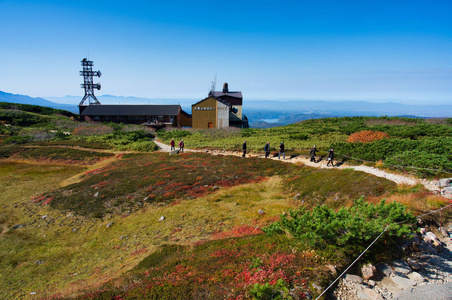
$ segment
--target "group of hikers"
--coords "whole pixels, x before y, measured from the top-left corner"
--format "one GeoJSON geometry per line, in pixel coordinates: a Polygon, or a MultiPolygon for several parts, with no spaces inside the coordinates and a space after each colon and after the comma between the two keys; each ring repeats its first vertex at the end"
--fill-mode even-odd
{"type": "MultiPolygon", "coordinates": [[[[334,158],[334,149],[332,148],[328,150],[327,161],[327,166],[334,166],[333,162],[334,158]]],[[[311,149],[309,155],[310,153],[310,161],[313,162],[317,162],[315,158],[316,154],[319,150],[318,151],[315,144],[311,149]]],[[[285,146],[283,141],[282,141],[279,146],[279,150],[278,159],[282,158],[280,157],[282,156],[284,160],[285,158],[285,146]]],[[[268,142],[264,145],[265,158],[269,158],[268,157],[270,153],[270,143],[268,142]]],[[[243,152],[242,157],[246,157],[247,147],[247,141],[245,140],[242,146],[242,148],[243,152]]]]}
{"type": "MultiPolygon", "coordinates": [[[[181,141],[179,143],[179,151],[182,152],[183,152],[184,148],[184,142],[182,138],[181,141]]],[[[176,150],[175,146],[175,142],[173,138],[170,143],[171,149],[170,151],[174,151],[176,150]]]]}
{"type": "MultiPolygon", "coordinates": [[[[327,160],[327,166],[332,165],[330,166],[334,166],[333,162],[334,158],[334,149],[332,148],[328,151],[327,160]]],[[[311,149],[309,153],[311,158],[310,159],[311,162],[319,162],[315,160],[316,155],[316,152],[320,152],[317,149],[315,144],[311,149]]],[[[279,150],[278,159],[282,158],[280,157],[282,156],[284,160],[285,158],[285,146],[283,141],[282,141],[279,146],[279,150]]],[[[270,154],[270,144],[271,143],[267,142],[264,147],[265,157],[267,159],[270,154]]],[[[247,147],[247,141],[245,140],[242,146],[242,148],[243,152],[242,157],[246,157],[247,147]]],[[[179,152],[183,152],[185,144],[184,143],[183,138],[179,143],[179,152]]],[[[171,152],[176,150],[175,146],[175,142],[173,138],[170,143],[171,148],[171,152]]]]}

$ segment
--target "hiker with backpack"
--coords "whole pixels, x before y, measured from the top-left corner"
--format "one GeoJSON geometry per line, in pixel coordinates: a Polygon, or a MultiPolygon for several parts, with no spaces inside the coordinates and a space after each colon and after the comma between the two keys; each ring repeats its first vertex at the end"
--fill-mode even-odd
{"type": "Polygon", "coordinates": [[[269,158],[268,157],[270,153],[270,146],[268,141],[264,147],[265,154],[265,158],[269,158]]]}
{"type": "Polygon", "coordinates": [[[327,160],[328,162],[326,166],[329,166],[330,162],[332,164],[330,165],[334,167],[334,162],[333,164],[334,156],[334,150],[335,149],[331,148],[328,153],[327,160]]]}
{"type": "Polygon", "coordinates": [[[184,147],[184,143],[183,139],[182,139],[179,144],[179,148],[180,147],[179,151],[183,152],[184,147]]]}
{"type": "Polygon", "coordinates": [[[281,154],[283,155],[283,159],[285,159],[285,155],[284,151],[285,149],[284,142],[281,142],[279,148],[279,152],[278,159],[280,159],[281,154]]]}
{"type": "Polygon", "coordinates": [[[311,158],[310,161],[312,162],[316,162],[315,160],[316,152],[318,152],[320,151],[316,149],[316,145],[315,145],[311,148],[310,153],[311,158]]]}

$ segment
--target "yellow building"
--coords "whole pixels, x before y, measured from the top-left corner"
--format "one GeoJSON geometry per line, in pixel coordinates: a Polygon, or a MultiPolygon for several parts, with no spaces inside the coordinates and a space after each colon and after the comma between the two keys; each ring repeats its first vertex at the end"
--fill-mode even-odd
{"type": "Polygon", "coordinates": [[[208,97],[192,105],[192,128],[197,129],[206,129],[210,128],[215,129],[229,127],[229,106],[212,97],[208,97]]]}
{"type": "Polygon", "coordinates": [[[227,82],[225,83],[222,91],[218,91],[210,90],[208,97],[192,105],[192,128],[196,129],[217,128],[233,127],[244,128],[248,128],[248,119],[242,112],[242,93],[238,91],[229,91],[227,82]]]}

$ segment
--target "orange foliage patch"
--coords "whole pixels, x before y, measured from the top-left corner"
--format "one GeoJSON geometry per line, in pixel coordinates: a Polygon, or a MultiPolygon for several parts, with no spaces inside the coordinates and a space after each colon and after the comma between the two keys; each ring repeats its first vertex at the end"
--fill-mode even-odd
{"type": "Polygon", "coordinates": [[[134,256],[142,254],[148,252],[148,250],[143,248],[141,249],[137,249],[139,250],[133,251],[130,255],[130,256],[134,256]]]}
{"type": "Polygon", "coordinates": [[[212,238],[213,240],[229,238],[230,237],[239,237],[243,236],[260,234],[263,232],[260,228],[247,225],[241,225],[243,226],[238,226],[234,227],[231,231],[225,232],[220,232],[212,234],[212,238]]]}
{"type": "Polygon", "coordinates": [[[388,133],[384,132],[374,131],[362,131],[354,133],[348,137],[347,141],[353,143],[359,142],[364,143],[380,140],[389,136],[388,133]]]}

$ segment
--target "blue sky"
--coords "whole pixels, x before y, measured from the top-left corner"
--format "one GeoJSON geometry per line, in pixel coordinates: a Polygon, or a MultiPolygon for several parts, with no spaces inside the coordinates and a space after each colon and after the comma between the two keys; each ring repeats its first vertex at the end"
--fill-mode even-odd
{"type": "Polygon", "coordinates": [[[0,90],[37,97],[75,95],[83,96],[79,73],[81,59],[88,56],[103,74],[97,81],[102,84],[102,90],[95,93],[152,98],[180,98],[201,99],[205,97],[216,74],[218,89],[227,81],[231,90],[242,90],[245,100],[279,99],[392,101],[417,104],[424,103],[443,104],[452,102],[452,1],[365,1],[245,1],[83,1],[0,1],[0,90]]]}

